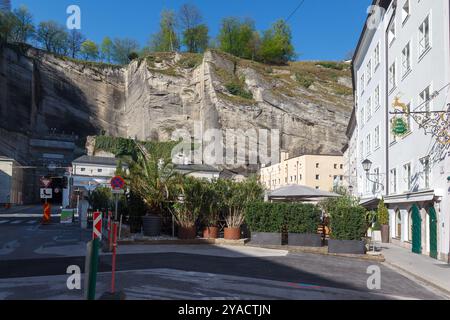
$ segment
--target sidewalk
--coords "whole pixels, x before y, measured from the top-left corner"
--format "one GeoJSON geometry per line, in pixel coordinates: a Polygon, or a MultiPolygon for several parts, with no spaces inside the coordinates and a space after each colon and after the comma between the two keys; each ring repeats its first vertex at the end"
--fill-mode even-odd
{"type": "Polygon", "coordinates": [[[436,260],[426,256],[413,253],[404,248],[399,247],[392,244],[383,244],[383,248],[382,253],[384,256],[387,264],[400,269],[405,272],[433,286],[445,291],[450,296],[450,265],[444,262],[436,260]]]}

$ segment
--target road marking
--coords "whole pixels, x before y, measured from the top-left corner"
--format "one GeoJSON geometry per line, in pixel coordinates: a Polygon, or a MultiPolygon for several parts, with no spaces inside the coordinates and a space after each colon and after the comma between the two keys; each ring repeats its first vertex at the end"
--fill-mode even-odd
{"type": "MultiPolygon", "coordinates": [[[[1,214],[0,212],[0,218],[40,218],[44,215],[42,214],[26,214],[22,213],[10,214],[1,214]]],[[[52,217],[59,217],[62,215],[60,214],[51,214],[52,217]]]]}
{"type": "Polygon", "coordinates": [[[10,221],[11,220],[0,220],[0,224],[6,223],[10,221]]]}
{"type": "Polygon", "coordinates": [[[18,224],[24,221],[22,220],[16,220],[10,223],[13,224],[18,224]]]}
{"type": "Polygon", "coordinates": [[[39,222],[36,220],[31,220],[26,223],[28,224],[35,224],[39,222]]]}

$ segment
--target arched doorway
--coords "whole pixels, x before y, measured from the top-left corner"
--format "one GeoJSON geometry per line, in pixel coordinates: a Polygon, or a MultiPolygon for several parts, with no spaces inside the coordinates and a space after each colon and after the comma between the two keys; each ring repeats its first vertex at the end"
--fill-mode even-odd
{"type": "Polygon", "coordinates": [[[414,204],[412,208],[411,207],[412,228],[412,252],[419,254],[423,253],[422,252],[421,245],[421,230],[422,220],[420,215],[420,211],[417,205],[414,204]]]}
{"type": "Polygon", "coordinates": [[[429,218],[429,229],[430,249],[430,257],[437,259],[438,252],[437,251],[437,217],[435,209],[432,205],[428,210],[429,218]]]}

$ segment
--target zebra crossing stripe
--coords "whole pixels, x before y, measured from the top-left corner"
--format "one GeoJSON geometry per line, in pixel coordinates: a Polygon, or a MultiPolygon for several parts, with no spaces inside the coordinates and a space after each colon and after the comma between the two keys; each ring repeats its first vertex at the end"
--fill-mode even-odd
{"type": "Polygon", "coordinates": [[[22,220],[16,220],[10,223],[13,224],[18,224],[24,221],[22,220]]]}
{"type": "Polygon", "coordinates": [[[0,224],[6,223],[10,221],[8,220],[0,220],[0,224]]]}
{"type": "Polygon", "coordinates": [[[39,221],[35,220],[31,220],[26,223],[28,224],[35,224],[39,221]]]}

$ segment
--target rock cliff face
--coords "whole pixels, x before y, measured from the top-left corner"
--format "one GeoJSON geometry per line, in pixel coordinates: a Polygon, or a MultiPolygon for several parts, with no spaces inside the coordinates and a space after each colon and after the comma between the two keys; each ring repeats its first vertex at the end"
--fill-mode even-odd
{"type": "Polygon", "coordinates": [[[349,66],[344,64],[328,64],[312,62],[298,62],[282,67],[271,67],[248,61],[241,60],[219,52],[211,51],[203,55],[175,54],[156,54],[140,60],[136,60],[124,67],[117,67],[85,63],[62,59],[32,48],[23,53],[7,48],[0,48],[0,154],[27,161],[27,140],[52,133],[74,134],[82,138],[103,132],[115,136],[163,140],[169,139],[174,130],[183,128],[192,132],[195,123],[200,123],[203,130],[210,128],[225,129],[278,129],[281,134],[281,147],[294,155],[307,152],[320,153],[338,153],[346,142],[345,131],[350,115],[352,102],[349,66]],[[230,90],[230,83],[239,84],[244,95],[230,90]]]}

